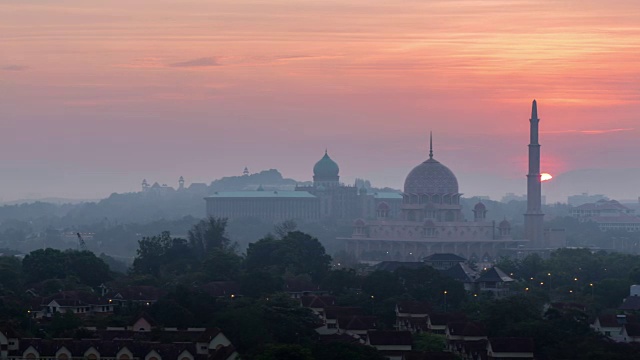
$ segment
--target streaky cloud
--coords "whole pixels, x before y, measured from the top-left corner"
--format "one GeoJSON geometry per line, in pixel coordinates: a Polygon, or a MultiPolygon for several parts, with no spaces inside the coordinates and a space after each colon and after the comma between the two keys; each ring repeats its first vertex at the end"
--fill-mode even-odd
{"type": "Polygon", "coordinates": [[[216,58],[212,57],[205,57],[169,64],[170,67],[202,67],[219,66],[221,65],[216,58]]]}
{"type": "Polygon", "coordinates": [[[549,131],[541,132],[548,134],[566,134],[571,133],[578,134],[595,135],[612,133],[632,131],[636,128],[613,128],[611,129],[595,129],[583,130],[573,129],[567,130],[549,131]]]}
{"type": "Polygon", "coordinates": [[[7,65],[2,67],[2,70],[9,71],[24,71],[29,69],[29,67],[28,66],[12,64],[11,65],[7,65]]]}

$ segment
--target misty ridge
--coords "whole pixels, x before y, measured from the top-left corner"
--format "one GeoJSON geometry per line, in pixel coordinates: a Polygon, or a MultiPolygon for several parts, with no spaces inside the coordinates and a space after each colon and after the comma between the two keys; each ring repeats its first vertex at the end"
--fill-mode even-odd
{"type": "MultiPolygon", "coordinates": [[[[78,247],[76,232],[87,234],[87,248],[96,253],[117,257],[127,263],[135,256],[138,240],[145,236],[153,236],[167,230],[175,236],[184,238],[189,230],[204,217],[204,197],[217,191],[256,190],[259,186],[266,190],[289,190],[310,184],[283,177],[278,170],[270,169],[251,174],[219,178],[208,184],[192,184],[179,191],[169,186],[155,184],[157,189],[147,192],[115,193],[107,198],[95,202],[61,203],[42,201],[0,206],[0,248],[26,253],[39,248],[74,249],[78,247]]],[[[607,238],[614,235],[601,233],[597,228],[579,224],[568,216],[570,207],[566,204],[559,203],[544,206],[544,211],[548,216],[549,223],[559,228],[567,228],[569,245],[606,247],[607,238]],[[596,232],[583,237],[595,228],[596,232]]],[[[296,222],[300,230],[313,234],[320,240],[330,255],[344,251],[344,245],[337,238],[350,235],[353,229],[350,224],[339,224],[327,220],[318,222],[296,222]]],[[[230,237],[243,250],[250,244],[273,230],[274,223],[254,218],[231,219],[226,227],[230,237]]],[[[519,199],[502,202],[482,199],[488,210],[488,219],[497,222],[507,218],[514,226],[514,235],[522,236],[522,215],[526,209],[526,200],[519,199]]],[[[464,215],[468,220],[473,218],[472,208],[480,199],[475,197],[461,199],[464,215]]],[[[401,192],[390,188],[374,188],[368,180],[357,179],[354,186],[367,188],[371,192],[401,192]]],[[[632,207],[636,204],[626,204],[632,207]]]]}

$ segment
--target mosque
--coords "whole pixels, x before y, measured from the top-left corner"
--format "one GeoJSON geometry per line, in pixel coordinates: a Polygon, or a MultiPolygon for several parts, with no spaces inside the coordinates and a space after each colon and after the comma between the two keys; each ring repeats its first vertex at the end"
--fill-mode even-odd
{"type": "Polygon", "coordinates": [[[452,253],[475,259],[492,258],[502,250],[515,247],[527,241],[513,239],[511,235],[511,225],[506,219],[497,224],[486,219],[487,209],[482,202],[477,203],[473,209],[474,217],[473,221],[465,221],[460,203],[461,194],[459,190],[457,178],[449,168],[434,158],[432,138],[430,141],[429,158],[411,170],[405,180],[399,217],[395,219],[389,218],[386,203],[380,203],[376,212],[376,218],[372,220],[359,219],[355,221],[353,235],[349,238],[343,238],[347,250],[361,260],[385,260],[416,261],[434,253],[452,253]]]}
{"type": "Polygon", "coordinates": [[[529,170],[527,177],[527,211],[524,217],[525,230],[524,239],[513,239],[511,232],[511,225],[506,219],[498,223],[487,219],[487,209],[481,201],[473,207],[473,220],[465,219],[462,212],[461,199],[457,178],[451,170],[434,157],[432,136],[427,159],[411,170],[405,180],[403,192],[370,192],[366,189],[340,183],[339,166],[326,152],[313,168],[313,181],[311,185],[297,186],[292,190],[265,190],[261,188],[251,191],[217,192],[206,198],[208,216],[235,218],[252,218],[274,222],[292,219],[307,222],[327,220],[354,224],[351,237],[338,239],[344,241],[347,250],[361,260],[385,260],[414,261],[435,253],[451,253],[482,261],[496,258],[502,254],[511,254],[515,251],[536,251],[554,249],[562,246],[563,233],[544,229],[541,202],[540,147],[538,140],[538,128],[537,105],[534,99],[530,123],[529,170]]]}
{"type": "Polygon", "coordinates": [[[527,176],[527,211],[524,215],[525,239],[514,239],[511,234],[511,224],[505,219],[497,224],[486,219],[487,209],[482,202],[477,203],[473,208],[474,217],[472,221],[468,221],[463,217],[457,178],[449,168],[434,158],[433,143],[431,136],[428,159],[411,170],[405,180],[399,218],[389,218],[385,203],[379,203],[375,219],[356,219],[352,237],[340,239],[345,242],[347,252],[354,254],[360,260],[382,260],[415,261],[435,253],[450,253],[481,261],[495,259],[500,255],[505,255],[520,251],[545,251],[562,246],[564,233],[543,228],[543,217],[541,201],[540,148],[538,141],[538,128],[537,103],[533,100],[530,122],[529,168],[527,176]]]}

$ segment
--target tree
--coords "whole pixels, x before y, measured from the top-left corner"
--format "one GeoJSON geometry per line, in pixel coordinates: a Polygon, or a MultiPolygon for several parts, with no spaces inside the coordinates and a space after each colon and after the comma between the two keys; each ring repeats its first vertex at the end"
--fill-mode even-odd
{"type": "Polygon", "coordinates": [[[137,251],[137,255],[133,263],[133,272],[140,274],[149,274],[157,277],[160,275],[160,271],[164,263],[166,252],[173,242],[170,233],[167,231],[163,231],[159,236],[145,237],[138,241],[139,247],[137,251]]]}
{"type": "Polygon", "coordinates": [[[202,270],[207,276],[209,280],[214,281],[233,280],[237,278],[240,272],[242,264],[242,258],[232,251],[221,249],[212,249],[207,255],[202,264],[202,270]]]}
{"type": "Polygon", "coordinates": [[[13,293],[18,293],[21,289],[23,280],[22,277],[22,264],[18,258],[11,256],[0,256],[0,294],[13,293]]]}
{"type": "Polygon", "coordinates": [[[95,287],[111,279],[109,267],[103,260],[97,257],[93,252],[87,251],[79,251],[67,250],[64,254],[66,258],[67,275],[71,275],[76,276],[82,284],[84,284],[95,287]]]}
{"type": "Polygon", "coordinates": [[[421,333],[414,334],[413,339],[413,350],[421,351],[436,352],[444,351],[446,344],[446,339],[444,335],[423,332],[421,333]]]}
{"type": "Polygon", "coordinates": [[[65,271],[65,257],[62,251],[49,248],[36,250],[25,256],[22,263],[23,265],[23,270],[27,283],[39,282],[48,279],[62,279],[67,275],[65,271]]]}
{"type": "Polygon", "coordinates": [[[230,244],[230,239],[226,236],[227,218],[222,218],[208,217],[208,218],[197,223],[188,233],[188,237],[189,243],[194,250],[197,256],[202,257],[214,249],[226,249],[230,244]]]}
{"type": "Polygon", "coordinates": [[[281,239],[287,236],[289,233],[297,230],[297,224],[295,221],[291,220],[287,220],[283,222],[274,226],[274,231],[277,236],[281,239]]]}
{"type": "Polygon", "coordinates": [[[307,274],[317,283],[325,276],[329,269],[331,257],[325,253],[325,249],[316,238],[304,233],[297,231],[293,231],[288,233],[284,238],[278,239],[268,236],[250,245],[247,250],[246,262],[246,266],[249,271],[269,271],[275,274],[280,275],[287,273],[294,275],[307,274]]]}
{"type": "Polygon", "coordinates": [[[349,289],[358,287],[360,280],[356,274],[356,271],[353,269],[340,269],[330,271],[325,277],[322,283],[324,289],[329,290],[332,294],[337,295],[343,294],[345,292],[349,289]]]}
{"type": "Polygon", "coordinates": [[[133,263],[133,272],[137,274],[147,274],[156,277],[162,277],[168,275],[176,275],[191,271],[194,265],[194,261],[193,251],[190,247],[185,239],[177,238],[172,238],[168,231],[164,231],[160,235],[151,237],[143,237],[139,242],[139,248],[133,263]]]}

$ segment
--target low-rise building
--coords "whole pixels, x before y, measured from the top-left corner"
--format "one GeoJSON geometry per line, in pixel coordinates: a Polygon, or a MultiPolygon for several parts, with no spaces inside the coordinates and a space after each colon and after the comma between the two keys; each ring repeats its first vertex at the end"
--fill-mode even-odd
{"type": "Polygon", "coordinates": [[[533,339],[529,338],[523,338],[509,337],[507,338],[489,338],[487,343],[486,354],[488,360],[498,359],[511,360],[529,359],[534,360],[534,346],[533,339]]]}
{"type": "Polygon", "coordinates": [[[367,335],[367,340],[366,344],[374,347],[390,360],[402,360],[405,353],[411,352],[413,342],[411,333],[407,331],[370,331],[367,335]]]}
{"type": "Polygon", "coordinates": [[[24,338],[7,329],[0,330],[0,358],[8,360],[39,359],[62,360],[81,359],[96,360],[234,360],[238,358],[237,352],[227,337],[218,328],[158,329],[151,333],[149,326],[142,326],[141,323],[150,324],[146,319],[140,319],[129,327],[105,329],[101,330],[85,328],[93,336],[85,339],[58,339],[24,338]],[[141,329],[135,328],[141,325],[141,329]]]}

